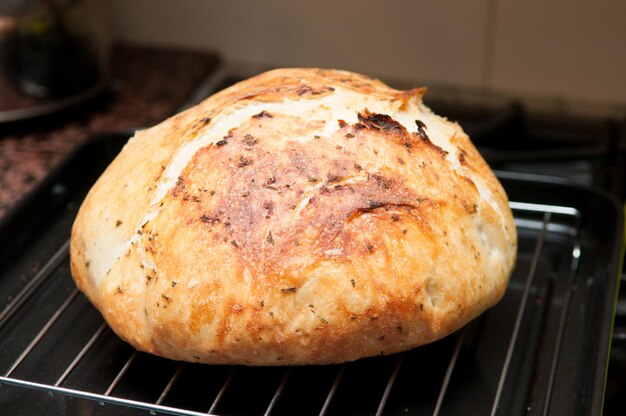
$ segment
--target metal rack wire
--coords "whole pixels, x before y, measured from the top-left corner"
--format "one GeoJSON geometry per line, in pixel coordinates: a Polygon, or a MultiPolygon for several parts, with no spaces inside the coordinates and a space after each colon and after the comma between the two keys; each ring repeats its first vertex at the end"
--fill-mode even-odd
{"type": "MultiPolygon", "coordinates": [[[[61,395],[94,401],[103,406],[108,403],[148,411],[152,414],[163,413],[180,415],[237,414],[237,409],[223,409],[224,398],[243,371],[243,367],[230,367],[221,375],[222,379],[209,405],[201,410],[168,403],[169,396],[188,370],[197,364],[178,363],[154,400],[149,398],[135,399],[116,392],[143,353],[132,350],[106,388],[97,391],[72,387],[66,383],[87,355],[96,353],[99,342],[106,338],[115,336],[100,318],[100,324],[61,373],[57,375],[52,383],[41,382],[34,378],[21,377],[16,374],[40,343],[53,331],[60,318],[82,295],[74,288],[7,369],[0,369],[0,391],[5,385],[48,392],[50,396],[61,395]]],[[[517,383],[511,369],[511,364],[519,344],[520,335],[538,272],[538,267],[546,246],[554,238],[569,241],[566,245],[570,251],[569,270],[565,287],[573,286],[581,253],[580,225],[581,215],[576,208],[516,202],[511,202],[520,234],[525,233],[530,257],[525,275],[518,281],[523,284],[511,330],[497,376],[497,382],[491,386],[490,415],[505,414],[501,405],[507,383],[517,383]]],[[[442,350],[445,357],[445,368],[441,372],[440,384],[436,394],[426,397],[428,413],[436,416],[443,414],[457,372],[464,372],[458,366],[475,335],[468,326],[450,337],[442,350]]],[[[0,331],[18,316],[19,312],[60,266],[68,261],[68,248],[69,242],[65,242],[40,270],[23,287],[0,313],[0,331]]],[[[367,409],[365,413],[378,415],[411,412],[412,408],[389,407],[406,362],[415,351],[410,351],[389,357],[370,359],[363,364],[366,368],[376,360],[385,360],[382,373],[387,374],[371,409],[367,409]]],[[[330,383],[319,383],[319,407],[310,413],[322,416],[332,414],[340,392],[349,390],[347,373],[351,371],[354,363],[327,367],[333,375],[330,383]]],[[[550,402],[571,299],[571,290],[566,290],[559,300],[560,308],[556,337],[553,341],[546,396],[541,402],[543,407],[540,413],[546,415],[550,413],[550,402]]],[[[276,386],[263,400],[266,404],[260,414],[268,415],[281,414],[280,405],[285,396],[293,393],[292,381],[297,374],[308,371],[306,367],[286,367],[275,371],[280,372],[276,386]]],[[[55,347],[62,350],[63,344],[55,347]]]]}

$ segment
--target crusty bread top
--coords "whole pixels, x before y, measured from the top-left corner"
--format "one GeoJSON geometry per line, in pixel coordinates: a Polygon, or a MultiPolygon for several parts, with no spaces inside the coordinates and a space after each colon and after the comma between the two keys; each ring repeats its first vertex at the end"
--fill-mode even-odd
{"type": "Polygon", "coordinates": [[[443,337],[494,304],[502,295],[515,260],[516,246],[515,228],[504,190],[460,127],[432,113],[422,102],[423,88],[400,92],[369,78],[344,71],[313,69],[278,69],[246,80],[132,138],[91,190],[80,210],[72,231],[72,274],[80,286],[118,334],[140,349],[176,359],[214,363],[273,364],[331,363],[407,349],[443,337]]]}

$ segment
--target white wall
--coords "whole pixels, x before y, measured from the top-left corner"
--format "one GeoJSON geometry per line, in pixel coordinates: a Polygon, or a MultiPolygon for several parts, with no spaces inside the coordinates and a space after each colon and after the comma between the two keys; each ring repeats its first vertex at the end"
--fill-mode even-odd
{"type": "Polygon", "coordinates": [[[626,0],[608,0],[592,2],[580,0],[521,0],[428,1],[322,0],[308,1],[266,0],[262,1],[242,0],[219,1],[207,0],[114,0],[112,4],[114,32],[118,39],[135,42],[219,51],[229,60],[277,65],[334,67],[359,71],[376,76],[416,80],[425,84],[446,84],[545,97],[557,97],[605,102],[626,103],[626,0]]]}

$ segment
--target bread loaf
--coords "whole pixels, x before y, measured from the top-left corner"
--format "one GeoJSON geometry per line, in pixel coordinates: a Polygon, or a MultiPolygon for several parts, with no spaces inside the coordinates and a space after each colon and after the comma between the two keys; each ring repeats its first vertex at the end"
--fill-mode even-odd
{"type": "Polygon", "coordinates": [[[422,103],[423,88],[400,92],[368,77],[344,71],[315,69],[278,69],[256,76],[217,93],[200,104],[149,129],[137,132],[89,192],[73,225],[71,243],[71,271],[78,286],[99,310],[114,331],[137,349],[178,360],[218,364],[279,365],[335,363],[406,350],[445,337],[493,305],[502,297],[516,258],[516,230],[504,190],[459,125],[434,114],[422,103]]]}

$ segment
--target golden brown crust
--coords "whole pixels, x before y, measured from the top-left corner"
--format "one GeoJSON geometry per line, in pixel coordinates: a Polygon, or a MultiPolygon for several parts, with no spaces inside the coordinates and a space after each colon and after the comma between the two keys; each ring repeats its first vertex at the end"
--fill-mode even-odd
{"type": "Polygon", "coordinates": [[[136,348],[171,358],[197,362],[266,365],[334,363],[404,350],[441,338],[468,322],[501,299],[515,260],[516,232],[504,191],[460,127],[432,114],[420,101],[425,89],[396,91],[373,79],[342,71],[307,69],[286,69],[267,72],[222,91],[197,106],[133,137],[90,192],[74,224],[71,247],[72,273],[79,287],[100,310],[113,329],[136,348]]]}

